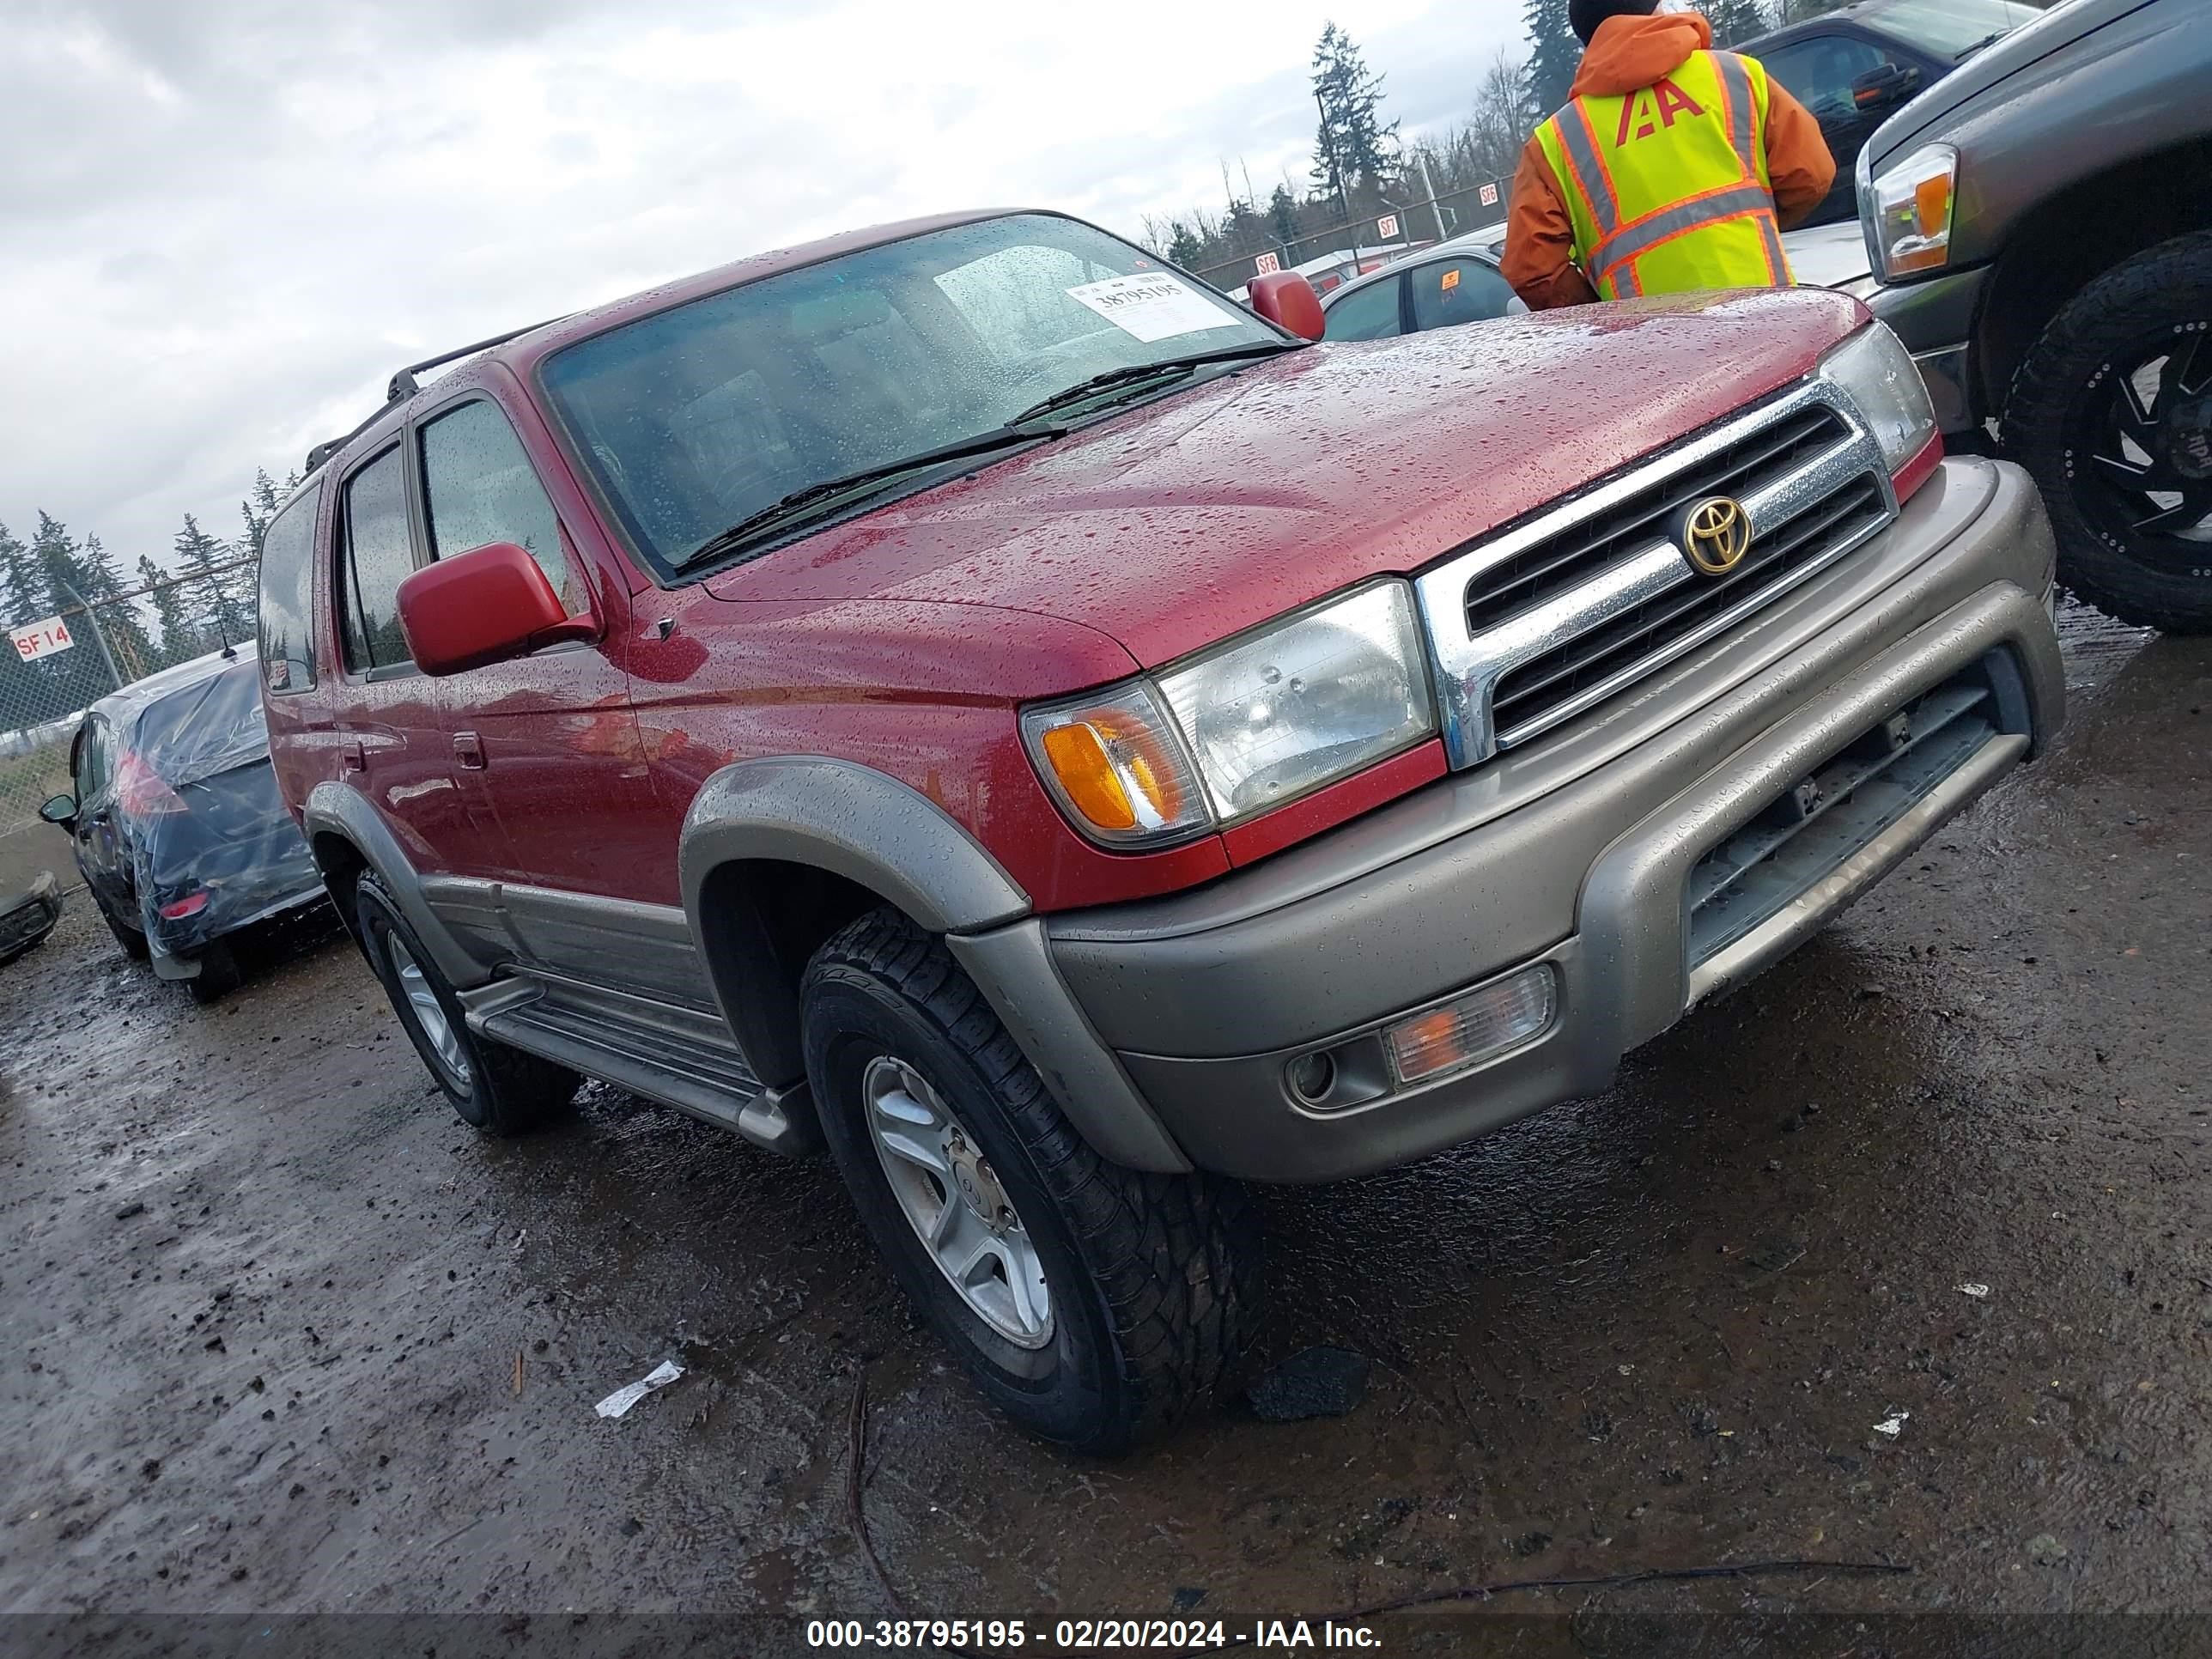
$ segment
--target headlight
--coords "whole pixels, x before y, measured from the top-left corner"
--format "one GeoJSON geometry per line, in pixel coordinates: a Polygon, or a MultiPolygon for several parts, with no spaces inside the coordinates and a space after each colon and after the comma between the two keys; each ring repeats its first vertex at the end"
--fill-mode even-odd
{"type": "Polygon", "coordinates": [[[1827,355],[1818,367],[1820,377],[1844,395],[1877,439],[1887,469],[1893,475],[1922,452],[1937,430],[1925,382],[1902,343],[1887,325],[1875,320],[1827,355]]]}
{"type": "Polygon", "coordinates": [[[1270,626],[1148,680],[1024,711],[1023,736],[1041,775],[1073,820],[1095,839],[1115,844],[1163,842],[1266,811],[1409,747],[1437,729],[1429,678],[1410,587],[1396,580],[1375,585],[1270,626]]]}
{"type": "Polygon", "coordinates": [[[1886,281],[1941,269],[1948,260],[1958,160],[1954,148],[1937,143],[1920,149],[1877,178],[1863,179],[1859,193],[1869,257],[1876,273],[1886,281]]]}

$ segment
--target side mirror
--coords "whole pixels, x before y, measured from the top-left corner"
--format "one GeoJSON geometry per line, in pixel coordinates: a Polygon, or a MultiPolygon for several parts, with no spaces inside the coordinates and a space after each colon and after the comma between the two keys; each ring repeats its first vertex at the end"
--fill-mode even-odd
{"type": "Polygon", "coordinates": [[[1325,320],[1317,293],[1305,277],[1298,273],[1278,271],[1254,277],[1249,285],[1251,309],[1260,317],[1311,342],[1322,339],[1325,332],[1325,320]]]}
{"type": "Polygon", "coordinates": [[[1851,89],[1853,103],[1860,110],[1884,109],[1904,101],[1917,88],[1921,77],[1918,69],[1892,64],[1886,64],[1854,80],[1851,89]]]}
{"type": "Polygon", "coordinates": [[[598,628],[587,618],[570,619],[542,569],[524,548],[514,543],[492,543],[416,570],[399,583],[397,597],[398,612],[411,656],[423,673],[445,677],[523,656],[552,644],[597,638],[598,628]]]}
{"type": "Polygon", "coordinates": [[[71,794],[61,793],[49,798],[38,808],[38,815],[43,821],[65,830],[72,829],[77,817],[78,803],[71,794]]]}

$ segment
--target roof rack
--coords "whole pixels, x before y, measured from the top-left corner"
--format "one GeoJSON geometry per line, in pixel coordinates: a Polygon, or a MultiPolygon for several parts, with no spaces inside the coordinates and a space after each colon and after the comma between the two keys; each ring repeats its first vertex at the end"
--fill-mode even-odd
{"type": "Polygon", "coordinates": [[[314,445],[307,453],[304,471],[312,474],[334,454],[379,420],[395,405],[414,396],[421,389],[416,376],[418,372],[435,368],[506,343],[563,319],[564,315],[492,336],[402,367],[390,376],[385,404],[353,428],[339,437],[314,445]]]}

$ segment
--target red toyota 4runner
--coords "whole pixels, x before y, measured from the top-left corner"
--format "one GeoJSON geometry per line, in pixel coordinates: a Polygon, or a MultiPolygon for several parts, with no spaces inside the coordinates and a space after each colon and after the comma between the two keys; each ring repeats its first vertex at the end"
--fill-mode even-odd
{"type": "Polygon", "coordinates": [[[267,533],[260,617],[269,728],[284,792],[402,1024],[463,1118],[505,1133],[556,1110],[588,1073],[793,1152],[825,1146],[902,1285],[1000,1407],[1042,1436],[1110,1451],[1164,1429],[1226,1379],[1255,1319],[1259,1262],[1238,1182],[1319,1182],[1405,1162],[1608,1083],[1620,1056],[1796,945],[2049,736],[2062,712],[2049,528],[2025,476],[2001,462],[1945,459],[1912,362],[1852,299],[1817,292],[1714,295],[1528,317],[1371,345],[1310,345],[1319,309],[1294,276],[1259,283],[1254,316],[1110,234],[1054,214],[1021,212],[937,217],[757,258],[495,342],[310,457],[312,477],[267,533]]]}

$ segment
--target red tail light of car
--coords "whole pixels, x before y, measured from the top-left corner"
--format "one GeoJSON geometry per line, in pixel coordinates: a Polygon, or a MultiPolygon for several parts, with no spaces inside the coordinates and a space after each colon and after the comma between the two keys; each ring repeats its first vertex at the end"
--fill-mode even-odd
{"type": "Polygon", "coordinates": [[[187,805],[137,751],[126,751],[117,771],[117,793],[118,803],[125,812],[135,817],[149,817],[186,811],[187,805]]]}

